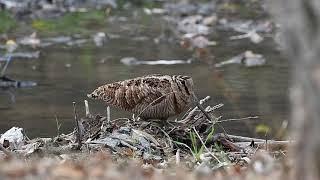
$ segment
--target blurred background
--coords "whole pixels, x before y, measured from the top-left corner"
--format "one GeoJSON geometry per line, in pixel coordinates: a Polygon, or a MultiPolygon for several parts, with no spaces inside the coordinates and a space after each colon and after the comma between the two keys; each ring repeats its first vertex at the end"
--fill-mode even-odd
{"type": "MultiPolygon", "coordinates": [[[[0,69],[4,68],[9,56],[13,58],[3,75],[19,82],[31,81],[37,83],[37,86],[9,87],[5,85],[0,86],[0,133],[14,126],[23,127],[28,136],[55,136],[57,132],[57,121],[61,126],[60,132],[69,132],[74,126],[72,102],[76,101],[80,116],[84,115],[83,101],[87,99],[86,94],[103,84],[149,74],[180,74],[192,76],[195,84],[195,90],[200,99],[210,95],[209,105],[223,103],[223,107],[216,110],[215,114],[223,119],[234,119],[259,116],[245,120],[226,122],[221,124],[229,134],[264,137],[267,133],[269,138],[280,139],[284,136],[281,128],[286,128],[289,112],[288,95],[289,73],[287,60],[280,53],[281,41],[277,24],[271,21],[266,9],[265,1],[249,0],[202,0],[196,1],[178,0],[174,1],[164,0],[0,0],[0,69]],[[18,45],[14,52],[9,53],[6,44],[7,40],[13,40],[18,45]]],[[[106,108],[102,102],[89,101],[91,111],[95,113],[106,114],[106,108]]],[[[133,115],[111,107],[111,118],[128,117],[133,115]]]]}

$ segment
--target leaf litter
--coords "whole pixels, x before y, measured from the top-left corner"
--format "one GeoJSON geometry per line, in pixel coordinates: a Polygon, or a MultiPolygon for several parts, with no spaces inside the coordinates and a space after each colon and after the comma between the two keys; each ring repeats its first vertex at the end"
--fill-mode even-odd
{"type": "MultiPolygon", "coordinates": [[[[58,179],[63,178],[86,179],[94,177],[98,179],[103,179],[111,176],[120,179],[129,176],[144,178],[157,176],[161,179],[170,176],[177,176],[183,172],[192,179],[193,175],[205,175],[211,177],[218,177],[222,169],[227,172],[226,177],[236,173],[236,177],[249,176],[262,177],[266,174],[274,174],[279,176],[277,166],[281,161],[277,160],[285,156],[287,147],[292,143],[285,141],[275,141],[230,135],[225,133],[215,133],[214,128],[224,122],[214,116],[215,112],[224,105],[207,106],[206,110],[216,121],[210,123],[197,107],[186,112],[185,116],[180,120],[164,122],[152,121],[148,122],[140,121],[139,117],[116,119],[111,120],[104,116],[91,114],[87,103],[85,103],[86,115],[82,118],[76,118],[82,129],[81,131],[75,130],[67,134],[60,134],[52,138],[37,138],[29,140],[25,135],[22,128],[13,127],[0,136],[2,153],[0,157],[3,161],[0,165],[0,177],[9,178],[27,178],[38,179],[49,178],[58,179]],[[81,132],[81,144],[77,139],[81,132]],[[5,146],[4,141],[9,141],[9,146],[5,146]],[[128,167],[126,171],[121,170],[123,166],[128,167]]],[[[211,97],[207,97],[199,103],[203,104],[211,97]]],[[[247,117],[249,119],[258,117],[247,117]]]]}

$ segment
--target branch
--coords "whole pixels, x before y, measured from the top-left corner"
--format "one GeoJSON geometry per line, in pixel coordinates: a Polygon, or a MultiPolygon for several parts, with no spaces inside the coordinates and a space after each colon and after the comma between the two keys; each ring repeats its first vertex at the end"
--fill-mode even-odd
{"type": "Polygon", "coordinates": [[[74,119],[76,123],[76,129],[77,127],[76,136],[76,141],[78,144],[77,148],[76,149],[80,150],[80,149],[82,145],[82,135],[79,121],[78,121],[76,109],[76,104],[77,103],[73,102],[74,115],[74,119]]]}

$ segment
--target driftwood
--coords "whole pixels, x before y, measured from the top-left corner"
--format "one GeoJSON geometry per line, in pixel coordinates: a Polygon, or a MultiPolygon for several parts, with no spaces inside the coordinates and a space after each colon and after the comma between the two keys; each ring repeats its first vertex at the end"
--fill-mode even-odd
{"type": "Polygon", "coordinates": [[[268,140],[270,141],[262,142],[238,142],[234,143],[235,145],[239,147],[244,148],[248,146],[253,146],[258,148],[259,149],[265,149],[269,151],[276,151],[283,150],[287,150],[289,146],[290,146],[294,143],[291,141],[280,141],[268,140]]]}
{"type": "Polygon", "coordinates": [[[235,152],[234,151],[238,152],[247,147],[250,146],[260,149],[267,149],[265,150],[275,151],[288,149],[288,146],[292,145],[293,141],[284,141],[266,140],[254,138],[239,136],[220,133],[213,136],[212,140],[207,143],[220,143],[224,149],[235,152]]]}
{"type": "Polygon", "coordinates": [[[37,83],[33,81],[20,81],[12,79],[6,76],[1,76],[0,79],[0,88],[24,88],[33,87],[37,85],[37,83]]]}
{"type": "MultiPolygon", "coordinates": [[[[38,59],[40,56],[40,51],[35,51],[31,52],[21,52],[11,53],[11,57],[17,59],[19,59],[20,58],[24,60],[29,59],[33,60],[34,59],[38,59]]],[[[5,56],[0,56],[0,62],[3,61],[7,61],[7,57],[5,56]]]]}
{"type": "Polygon", "coordinates": [[[225,150],[229,151],[233,151],[233,152],[237,151],[241,151],[243,149],[235,144],[234,143],[227,135],[222,133],[217,133],[219,134],[215,134],[207,143],[212,144],[217,143],[221,145],[225,150]]]}
{"type": "MultiPolygon", "coordinates": [[[[73,143],[65,145],[54,147],[56,146],[49,146],[39,147],[39,150],[45,154],[50,155],[58,155],[65,154],[76,153],[80,153],[83,151],[79,151],[78,146],[80,145],[77,143],[73,143]]],[[[92,146],[91,146],[89,147],[94,147],[92,146]]]]}
{"type": "Polygon", "coordinates": [[[253,141],[258,142],[264,142],[267,140],[261,139],[248,137],[238,136],[234,135],[226,134],[226,136],[234,141],[239,142],[249,142],[253,141]]]}

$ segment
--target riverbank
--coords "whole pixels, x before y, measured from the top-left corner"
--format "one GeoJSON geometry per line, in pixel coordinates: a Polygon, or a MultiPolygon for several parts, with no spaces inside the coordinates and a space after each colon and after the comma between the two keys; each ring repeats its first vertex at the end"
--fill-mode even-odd
{"type": "MultiPolygon", "coordinates": [[[[120,179],[129,179],[133,178],[144,179],[184,178],[193,179],[203,178],[234,179],[262,179],[281,178],[290,179],[290,166],[287,151],[293,144],[288,141],[278,141],[230,135],[224,133],[218,134],[214,130],[216,126],[221,126],[222,121],[208,122],[203,114],[196,108],[188,112],[183,120],[172,122],[147,122],[136,119],[126,119],[126,118],[111,120],[109,116],[92,115],[89,110],[89,106],[85,102],[86,116],[80,119],[75,108],[75,130],[67,134],[60,134],[58,121],[57,125],[57,136],[53,138],[41,138],[29,139],[24,133],[22,128],[13,127],[1,136],[0,157],[0,177],[4,179],[14,178],[27,179],[59,179],[63,178],[72,179],[103,179],[107,178],[120,179]]],[[[205,110],[214,118],[214,110],[222,106],[209,106],[205,110]]],[[[246,119],[237,119],[241,122],[246,119]]]]}

